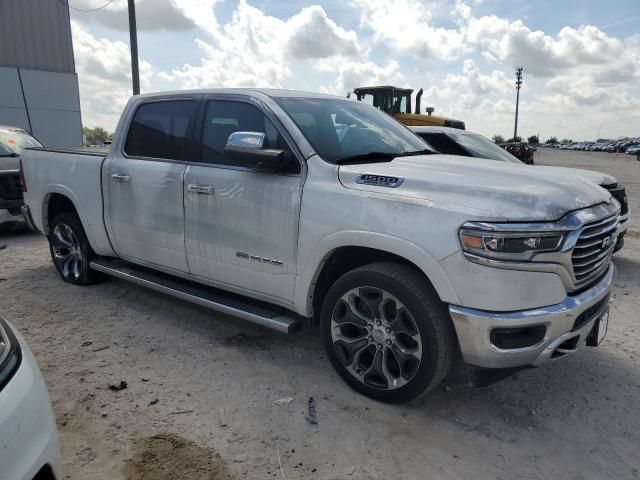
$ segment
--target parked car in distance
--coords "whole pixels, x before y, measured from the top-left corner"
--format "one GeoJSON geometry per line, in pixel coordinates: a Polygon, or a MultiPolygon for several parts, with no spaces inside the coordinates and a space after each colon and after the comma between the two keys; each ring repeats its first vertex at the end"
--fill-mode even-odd
{"type": "Polygon", "coordinates": [[[460,354],[468,364],[486,368],[519,368],[546,364],[571,354],[586,344],[596,346],[607,332],[609,296],[616,272],[611,257],[617,236],[620,207],[605,190],[590,182],[523,165],[436,154],[425,142],[387,114],[361,102],[321,94],[267,89],[217,89],[135,95],[125,107],[107,154],[74,149],[27,149],[22,160],[25,189],[25,214],[30,224],[48,236],[53,263],[63,281],[77,285],[93,284],[101,273],[124,279],[288,334],[317,322],[329,360],[342,378],[357,391],[383,402],[405,402],[438,386],[460,354]]]}
{"type": "MultiPolygon", "coordinates": [[[[513,163],[521,163],[519,159],[509,153],[489,139],[477,133],[443,127],[417,126],[419,127],[408,127],[440,153],[503,161],[513,163]]],[[[608,190],[621,205],[620,222],[618,232],[618,238],[615,249],[616,252],[624,247],[624,237],[630,225],[630,212],[625,187],[617,182],[616,178],[610,175],[589,170],[551,166],[534,166],[538,171],[542,169],[560,175],[587,179],[608,190]]]]}
{"type": "Polygon", "coordinates": [[[37,364],[26,342],[18,332],[7,320],[0,316],[0,441],[0,478],[8,480],[62,480],[61,456],[55,419],[44,382],[37,364]]]}
{"type": "Polygon", "coordinates": [[[30,147],[42,147],[41,143],[26,131],[19,128],[0,125],[0,227],[24,226],[24,219],[20,210],[23,204],[23,195],[20,187],[19,168],[19,160],[22,149],[30,147]]]}

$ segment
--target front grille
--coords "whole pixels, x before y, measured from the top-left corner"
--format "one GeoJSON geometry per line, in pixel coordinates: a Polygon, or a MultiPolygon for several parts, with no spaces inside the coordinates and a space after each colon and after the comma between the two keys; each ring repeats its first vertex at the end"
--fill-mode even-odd
{"type": "Polygon", "coordinates": [[[606,185],[604,186],[611,194],[621,205],[621,210],[620,215],[626,215],[629,211],[628,201],[625,189],[626,188],[617,184],[613,184],[611,185],[606,185]]]}
{"type": "Polygon", "coordinates": [[[587,286],[591,282],[598,279],[600,275],[606,270],[609,265],[614,248],[616,244],[616,237],[619,220],[619,213],[586,224],[583,228],[572,252],[572,263],[576,289],[587,286]]]}
{"type": "Polygon", "coordinates": [[[21,200],[23,196],[21,188],[19,176],[17,172],[4,173],[0,172],[0,198],[6,200],[21,200]]]}

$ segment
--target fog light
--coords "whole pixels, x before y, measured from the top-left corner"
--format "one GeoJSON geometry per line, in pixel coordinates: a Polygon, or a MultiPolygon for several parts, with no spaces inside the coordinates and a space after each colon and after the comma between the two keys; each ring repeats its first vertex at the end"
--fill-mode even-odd
{"type": "Polygon", "coordinates": [[[496,328],[491,331],[490,336],[491,343],[498,348],[505,350],[531,347],[541,342],[544,338],[546,331],[546,326],[542,325],[512,328],[496,328]]]}

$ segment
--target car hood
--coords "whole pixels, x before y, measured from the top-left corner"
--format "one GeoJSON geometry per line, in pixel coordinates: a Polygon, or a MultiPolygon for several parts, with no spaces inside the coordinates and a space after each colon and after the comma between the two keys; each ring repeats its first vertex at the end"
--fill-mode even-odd
{"type": "Polygon", "coordinates": [[[343,165],[339,166],[339,178],[342,184],[348,188],[426,200],[440,203],[458,205],[484,212],[488,216],[503,218],[509,221],[544,221],[557,220],[570,211],[610,201],[610,194],[590,181],[570,175],[559,175],[555,172],[519,164],[480,159],[470,163],[467,157],[444,155],[426,155],[422,156],[398,157],[389,162],[364,164],[343,165]],[[392,187],[363,182],[361,175],[397,177],[403,181],[398,186],[392,187]]]}
{"type": "Polygon", "coordinates": [[[600,172],[582,169],[551,166],[533,166],[538,170],[545,170],[550,172],[573,177],[578,177],[586,179],[602,186],[607,185],[616,184],[617,182],[616,178],[610,175],[600,172]]]}

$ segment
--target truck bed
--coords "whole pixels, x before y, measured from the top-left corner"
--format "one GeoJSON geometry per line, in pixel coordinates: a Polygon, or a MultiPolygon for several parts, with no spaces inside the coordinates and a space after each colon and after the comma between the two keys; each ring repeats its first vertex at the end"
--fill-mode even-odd
{"type": "Polygon", "coordinates": [[[71,200],[85,228],[86,234],[97,253],[109,254],[111,250],[103,219],[102,184],[102,166],[109,149],[94,147],[68,147],[63,148],[29,148],[22,152],[22,162],[27,190],[24,197],[25,203],[29,205],[35,226],[41,231],[46,232],[49,219],[49,205],[54,195],[59,194],[71,200]]]}
{"type": "Polygon", "coordinates": [[[62,153],[77,155],[87,155],[103,157],[106,156],[109,151],[109,146],[101,147],[90,147],[80,146],[78,147],[58,147],[48,148],[50,147],[29,148],[28,150],[62,153]]]}

